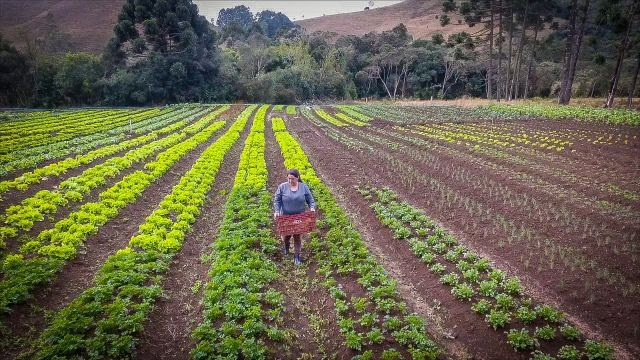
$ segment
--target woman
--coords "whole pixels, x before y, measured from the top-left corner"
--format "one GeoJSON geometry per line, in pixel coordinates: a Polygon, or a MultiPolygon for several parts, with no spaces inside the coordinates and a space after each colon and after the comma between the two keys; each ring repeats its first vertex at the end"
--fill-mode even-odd
{"type": "MultiPolygon", "coordinates": [[[[291,215],[305,212],[305,202],[309,207],[311,211],[315,211],[315,202],[308,186],[302,182],[298,169],[290,169],[288,172],[288,181],[279,185],[274,197],[274,218],[280,215],[291,215]]],[[[292,236],[294,240],[294,262],[297,266],[301,264],[300,254],[301,248],[301,234],[283,236],[284,246],[284,254],[288,256],[290,247],[290,240],[292,236]]]]}

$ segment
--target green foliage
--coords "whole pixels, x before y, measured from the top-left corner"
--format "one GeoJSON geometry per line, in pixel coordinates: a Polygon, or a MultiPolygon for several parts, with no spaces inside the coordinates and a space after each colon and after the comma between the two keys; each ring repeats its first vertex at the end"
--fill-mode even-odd
{"type": "Polygon", "coordinates": [[[536,327],[535,332],[535,337],[542,340],[549,341],[555,338],[556,336],[556,332],[555,328],[549,325],[546,325],[542,327],[536,327]]]}
{"type": "Polygon", "coordinates": [[[557,358],[561,360],[578,360],[582,358],[582,353],[575,346],[571,345],[566,345],[564,346],[563,346],[559,349],[557,354],[557,358]]]}
{"type": "Polygon", "coordinates": [[[465,283],[461,283],[454,286],[451,291],[457,298],[464,300],[470,301],[475,293],[473,289],[469,284],[465,283]]]}
{"type": "Polygon", "coordinates": [[[614,355],[613,347],[604,343],[592,340],[586,340],[585,343],[584,350],[588,360],[604,360],[613,359],[613,353],[614,355]]]}
{"type": "Polygon", "coordinates": [[[537,318],[537,314],[536,311],[526,306],[522,306],[517,309],[516,313],[516,317],[520,320],[525,324],[527,324],[531,323],[537,318]]]}
{"type": "Polygon", "coordinates": [[[486,315],[486,320],[492,328],[493,327],[495,331],[499,328],[503,327],[510,321],[510,317],[509,313],[502,310],[492,309],[488,315],[486,315]]]}
{"type": "Polygon", "coordinates": [[[574,119],[579,121],[598,122],[636,126],[640,126],[640,115],[637,111],[622,109],[607,109],[578,106],[545,105],[541,104],[512,104],[508,105],[500,104],[487,105],[487,109],[493,112],[505,114],[512,114],[555,119],[574,119]]]}
{"type": "Polygon", "coordinates": [[[482,299],[472,305],[472,310],[479,314],[484,315],[488,314],[491,309],[491,304],[486,299],[482,299]]]}
{"type": "Polygon", "coordinates": [[[581,337],[581,333],[579,329],[577,327],[569,325],[564,325],[560,327],[560,331],[564,338],[568,340],[577,340],[581,337]]]}
{"type": "Polygon", "coordinates": [[[530,335],[528,329],[511,329],[507,334],[507,340],[510,345],[516,350],[527,350],[532,349],[538,346],[538,343],[536,339],[530,335]]]}
{"type": "Polygon", "coordinates": [[[559,323],[565,316],[560,312],[548,305],[541,305],[536,307],[537,316],[549,322],[555,323],[559,323]]]}

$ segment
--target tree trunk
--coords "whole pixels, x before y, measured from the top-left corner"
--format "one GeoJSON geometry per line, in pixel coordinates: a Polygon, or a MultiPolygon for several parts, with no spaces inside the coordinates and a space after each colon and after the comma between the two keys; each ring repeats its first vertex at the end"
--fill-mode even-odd
{"type": "Polygon", "coordinates": [[[633,99],[636,87],[637,79],[640,72],[640,50],[638,53],[638,59],[635,72],[630,89],[628,98],[627,102],[627,106],[630,110],[632,107],[633,99]]]}
{"type": "Polygon", "coordinates": [[[586,0],[584,5],[583,10],[582,16],[580,22],[580,27],[576,44],[573,49],[569,71],[569,77],[567,85],[567,92],[565,95],[567,103],[569,103],[572,93],[572,85],[574,81],[576,71],[577,63],[579,56],[581,47],[581,43],[584,35],[589,8],[590,4],[590,0],[586,0]]]}
{"type": "Polygon", "coordinates": [[[512,80],[512,89],[511,91],[513,100],[518,98],[518,93],[520,77],[520,71],[522,56],[523,49],[526,41],[526,34],[528,11],[529,2],[530,1],[526,0],[525,7],[522,29],[517,56],[516,57],[516,62],[513,79],[512,80]]]}
{"type": "Polygon", "coordinates": [[[531,52],[530,55],[528,65],[527,73],[525,83],[524,94],[524,98],[527,99],[528,95],[529,83],[531,72],[533,62],[536,52],[537,39],[539,28],[539,24],[535,24],[534,35],[531,52]]]}
{"type": "Polygon", "coordinates": [[[500,0],[499,5],[499,23],[498,46],[498,69],[497,76],[496,97],[499,102],[501,99],[502,88],[501,90],[502,83],[502,57],[503,55],[502,50],[502,46],[503,40],[502,42],[503,25],[502,0],[500,0]]]}
{"type": "Polygon", "coordinates": [[[494,35],[494,0],[490,0],[491,2],[490,9],[491,17],[490,21],[489,48],[489,70],[487,76],[487,84],[488,82],[487,91],[487,98],[490,99],[492,98],[492,92],[493,86],[492,82],[493,64],[493,57],[494,35]]]}
{"type": "Polygon", "coordinates": [[[511,100],[511,95],[509,92],[509,86],[511,73],[512,53],[513,26],[514,25],[513,18],[513,2],[510,6],[509,25],[509,37],[508,54],[507,75],[505,85],[505,97],[507,100],[511,100]]]}
{"type": "Polygon", "coordinates": [[[561,87],[559,95],[559,103],[564,105],[568,104],[570,99],[571,93],[571,88],[568,88],[569,83],[570,71],[570,65],[572,61],[573,47],[573,39],[575,35],[575,29],[577,14],[577,0],[572,0],[570,21],[569,22],[570,30],[567,39],[565,54],[563,73],[563,78],[561,87]]]}
{"type": "Polygon", "coordinates": [[[633,15],[635,8],[631,10],[631,16],[629,20],[628,25],[622,44],[621,44],[615,69],[613,77],[611,81],[610,89],[608,95],[605,105],[605,107],[610,108],[614,105],[614,101],[622,65],[624,59],[625,51],[629,41],[629,37],[633,22],[633,15]]]}

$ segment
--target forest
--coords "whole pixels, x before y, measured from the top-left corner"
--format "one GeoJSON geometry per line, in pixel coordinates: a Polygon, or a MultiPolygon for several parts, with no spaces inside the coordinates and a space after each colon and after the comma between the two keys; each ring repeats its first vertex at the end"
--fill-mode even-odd
{"type": "Polygon", "coordinates": [[[206,20],[191,0],[127,0],[113,29],[113,36],[100,55],[74,51],[65,33],[59,30],[53,18],[47,19],[49,28],[45,37],[36,38],[25,35],[27,45],[19,50],[0,35],[0,105],[7,107],[116,106],[137,106],[192,102],[260,102],[294,104],[362,99],[450,99],[467,97],[509,100],[535,97],[556,98],[560,104],[568,104],[572,97],[601,97],[603,106],[612,107],[614,97],[628,97],[627,106],[631,107],[640,68],[640,6],[634,0],[445,0],[437,17],[444,30],[456,18],[467,23],[470,30],[445,36],[437,32],[428,39],[414,39],[402,23],[385,32],[343,36],[323,32],[307,33],[280,12],[267,10],[255,14],[245,6],[223,9],[216,19],[206,20]]]}

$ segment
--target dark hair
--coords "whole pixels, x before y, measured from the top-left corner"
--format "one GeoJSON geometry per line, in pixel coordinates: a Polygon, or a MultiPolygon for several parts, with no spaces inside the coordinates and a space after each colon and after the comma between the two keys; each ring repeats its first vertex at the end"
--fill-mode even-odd
{"type": "Polygon", "coordinates": [[[298,180],[298,181],[302,182],[301,176],[298,170],[299,169],[293,168],[288,170],[288,175],[292,175],[296,177],[298,180]]]}

